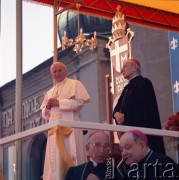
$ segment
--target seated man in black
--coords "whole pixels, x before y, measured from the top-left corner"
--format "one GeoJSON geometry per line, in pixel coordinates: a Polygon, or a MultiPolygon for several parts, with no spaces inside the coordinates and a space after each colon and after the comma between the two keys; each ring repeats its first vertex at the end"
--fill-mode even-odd
{"type": "Polygon", "coordinates": [[[90,134],[88,138],[88,142],[86,146],[86,149],[88,154],[90,158],[88,162],[74,167],[70,167],[66,175],[65,180],[74,180],[72,179],[79,180],[96,180],[115,179],[121,179],[118,172],[116,168],[113,167],[113,164],[111,158],[109,158],[110,144],[109,136],[105,131],[99,130],[95,130],[90,133],[90,134]]]}
{"type": "Polygon", "coordinates": [[[125,174],[123,171],[123,178],[128,179],[148,179],[146,180],[160,179],[164,180],[165,179],[175,179],[179,178],[178,173],[179,175],[178,166],[170,157],[169,157],[165,155],[154,152],[153,150],[148,147],[148,141],[146,135],[144,135],[141,131],[137,130],[130,130],[122,135],[120,139],[120,145],[123,161],[126,165],[126,170],[125,174]]]}

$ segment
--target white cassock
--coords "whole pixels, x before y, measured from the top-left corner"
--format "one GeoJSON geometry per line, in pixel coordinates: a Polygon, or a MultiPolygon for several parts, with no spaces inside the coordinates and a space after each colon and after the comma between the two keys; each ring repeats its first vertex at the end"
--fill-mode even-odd
{"type": "MultiPolygon", "coordinates": [[[[84,86],[80,81],[66,78],[64,80],[56,85],[47,92],[41,105],[42,113],[43,118],[50,121],[60,120],[75,121],[79,121],[80,110],[86,102],[90,102],[90,97],[87,91],[84,86]],[[49,110],[46,107],[48,100],[53,97],[59,99],[59,107],[54,107],[49,110]]],[[[58,150],[56,144],[56,138],[55,133],[48,137],[47,141],[44,168],[43,180],[60,180],[59,169],[60,171],[59,156],[58,150]]],[[[67,140],[65,140],[65,145],[70,155],[76,164],[83,163],[86,159],[85,155],[83,139],[82,130],[78,129],[74,129],[73,132],[67,140]],[[82,152],[78,157],[76,154],[76,152],[82,152]],[[76,141],[75,139],[76,136],[76,141]]]]}

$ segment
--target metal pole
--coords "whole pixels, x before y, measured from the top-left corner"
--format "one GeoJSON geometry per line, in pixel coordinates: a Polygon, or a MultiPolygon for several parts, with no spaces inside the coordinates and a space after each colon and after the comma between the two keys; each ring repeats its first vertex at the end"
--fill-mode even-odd
{"type": "MultiPolygon", "coordinates": [[[[0,17],[0,39],[1,37],[1,15],[0,17]]],[[[2,12],[1,7],[1,0],[0,1],[0,12],[2,12]]]]}
{"type": "MultiPolygon", "coordinates": [[[[111,92],[110,88],[111,90],[110,83],[110,77],[108,73],[105,78],[105,82],[106,96],[106,113],[107,113],[106,115],[107,119],[107,123],[112,124],[113,124],[112,119],[112,107],[111,102],[112,104],[112,97],[111,92]]],[[[114,142],[114,133],[112,132],[110,132],[110,140],[113,144],[114,142]]],[[[111,154],[114,155],[114,150],[113,145],[111,149],[111,154]]]]}
{"type": "MultiPolygon", "coordinates": [[[[0,146],[0,168],[1,168],[2,172],[3,173],[3,146],[0,146]]],[[[2,123],[0,124],[0,130],[1,132],[0,132],[0,138],[2,138],[2,126],[1,125],[2,125],[2,123]]],[[[0,38],[1,38],[1,18],[2,16],[0,16],[0,38]]],[[[2,8],[1,8],[1,0],[0,0],[0,12],[2,12],[2,8]]],[[[0,179],[4,177],[1,177],[1,175],[0,175],[0,179]]],[[[0,105],[0,108],[1,108],[1,105],[0,105]]],[[[3,176],[3,175],[2,176],[3,176]]]]}
{"type": "Polygon", "coordinates": [[[176,139],[177,143],[176,145],[177,153],[177,164],[179,164],[179,138],[176,139]]]}
{"type": "MultiPolygon", "coordinates": [[[[22,44],[22,0],[16,0],[16,85],[15,110],[15,132],[17,133],[21,132],[22,116],[22,47],[23,49],[22,44]]],[[[22,178],[22,147],[21,140],[19,140],[15,142],[16,151],[15,154],[15,179],[17,180],[21,180],[22,178]]]]}
{"type": "Polygon", "coordinates": [[[58,54],[57,39],[57,34],[58,36],[57,31],[57,0],[54,0],[54,9],[53,7],[54,11],[53,15],[54,14],[53,16],[55,17],[53,17],[54,21],[54,54],[53,61],[56,62],[58,61],[58,54]]]}

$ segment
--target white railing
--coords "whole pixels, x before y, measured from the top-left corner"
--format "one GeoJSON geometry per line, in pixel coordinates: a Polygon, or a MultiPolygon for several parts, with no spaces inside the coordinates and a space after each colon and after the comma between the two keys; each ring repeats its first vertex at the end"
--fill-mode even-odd
{"type": "Polygon", "coordinates": [[[86,122],[78,121],[58,121],[58,120],[56,121],[47,123],[47,124],[42,125],[35,128],[20,132],[10,136],[6,137],[0,139],[0,146],[17,140],[21,139],[38,134],[46,131],[57,125],[64,126],[69,126],[73,128],[86,129],[94,129],[110,131],[119,132],[125,132],[131,129],[136,129],[136,128],[148,135],[161,136],[177,138],[179,138],[179,133],[178,131],[162,130],[155,129],[145,128],[136,127],[115,125],[99,123],[86,122]]]}
{"type": "MultiPolygon", "coordinates": [[[[166,130],[162,130],[146,128],[142,128],[136,127],[115,125],[100,123],[85,122],[79,121],[61,121],[56,120],[58,121],[50,122],[48,123],[22,132],[6,137],[0,139],[0,152],[2,151],[3,147],[5,144],[14,142],[18,140],[22,139],[39,134],[47,131],[53,127],[57,125],[64,126],[69,126],[73,128],[84,129],[94,129],[110,131],[117,132],[125,132],[132,129],[136,129],[136,128],[148,135],[161,136],[177,138],[179,139],[179,132],[175,131],[166,130]]],[[[178,164],[179,162],[179,155],[177,154],[176,160],[178,164]]],[[[177,149],[179,147],[177,143],[177,149]]],[[[179,149],[178,149],[178,153],[179,151],[179,149]]]]}

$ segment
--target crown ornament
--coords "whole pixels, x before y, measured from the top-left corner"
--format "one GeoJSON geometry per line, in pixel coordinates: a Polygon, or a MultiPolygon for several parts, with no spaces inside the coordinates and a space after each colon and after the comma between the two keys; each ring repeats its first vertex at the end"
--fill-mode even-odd
{"type": "Polygon", "coordinates": [[[114,41],[115,41],[120,38],[124,37],[126,34],[126,25],[127,25],[125,16],[120,10],[120,5],[119,7],[118,5],[117,10],[114,17],[113,16],[112,25],[112,37],[114,41]]]}
{"type": "Polygon", "coordinates": [[[116,9],[117,9],[117,10],[114,17],[113,16],[112,23],[112,28],[111,33],[112,31],[112,35],[113,36],[109,37],[109,40],[107,44],[106,43],[106,48],[109,48],[110,52],[111,50],[111,44],[120,39],[121,39],[126,36],[128,37],[128,43],[132,43],[131,42],[135,34],[134,31],[132,31],[129,27],[127,22],[126,21],[126,17],[120,10],[121,7],[118,5],[116,9]]]}

